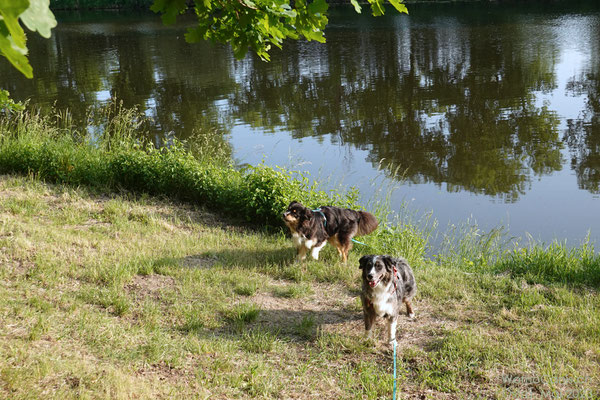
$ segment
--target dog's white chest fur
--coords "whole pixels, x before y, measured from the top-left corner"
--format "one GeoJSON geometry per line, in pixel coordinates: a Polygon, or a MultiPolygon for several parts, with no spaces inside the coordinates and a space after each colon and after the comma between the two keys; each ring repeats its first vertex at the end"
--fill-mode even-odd
{"type": "MultiPolygon", "coordinates": [[[[394,305],[390,298],[392,294],[390,291],[390,287],[391,283],[389,283],[386,286],[380,285],[373,289],[373,295],[371,299],[373,307],[376,313],[379,317],[383,317],[385,315],[394,316],[396,312],[394,305]]],[[[395,295],[395,291],[393,294],[395,295]]]]}
{"type": "Polygon", "coordinates": [[[292,239],[295,246],[298,247],[302,246],[308,248],[306,249],[311,249],[314,245],[315,244],[313,240],[308,239],[302,235],[296,232],[292,235],[292,239]]]}

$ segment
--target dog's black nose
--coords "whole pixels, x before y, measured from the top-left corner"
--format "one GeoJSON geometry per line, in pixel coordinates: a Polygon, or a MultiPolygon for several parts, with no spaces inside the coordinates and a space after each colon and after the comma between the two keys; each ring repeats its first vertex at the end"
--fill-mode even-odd
{"type": "Polygon", "coordinates": [[[372,281],[373,279],[373,274],[368,274],[367,277],[368,280],[372,281]]]}

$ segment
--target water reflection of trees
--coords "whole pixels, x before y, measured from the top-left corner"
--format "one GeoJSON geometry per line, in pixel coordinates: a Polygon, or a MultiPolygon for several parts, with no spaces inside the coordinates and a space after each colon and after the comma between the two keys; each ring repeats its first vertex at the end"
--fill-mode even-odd
{"type": "Polygon", "coordinates": [[[513,200],[526,189],[532,175],[548,174],[561,168],[561,142],[558,136],[558,117],[549,108],[537,106],[534,91],[548,91],[556,88],[554,69],[557,51],[552,40],[543,40],[528,47],[530,32],[514,30],[514,26],[466,27],[453,21],[445,21],[438,30],[427,26],[403,26],[398,29],[381,30],[373,26],[361,32],[340,30],[328,33],[329,44],[322,47],[299,43],[290,51],[278,54],[273,62],[277,67],[246,61],[252,73],[244,77],[246,83],[232,100],[236,115],[249,118],[248,122],[260,126],[285,126],[295,137],[314,136],[328,138],[335,143],[350,143],[369,152],[369,160],[376,166],[382,161],[393,172],[398,166],[410,181],[445,183],[450,191],[466,190],[504,197],[508,201],[513,200]],[[309,55],[309,61],[301,55],[309,55]]]}
{"type": "Polygon", "coordinates": [[[586,109],[582,111],[578,119],[567,121],[568,127],[565,133],[565,140],[568,145],[571,159],[571,166],[575,171],[579,187],[594,193],[600,193],[600,33],[598,29],[590,29],[591,57],[590,64],[586,72],[572,78],[567,86],[567,92],[575,96],[585,95],[587,97],[586,104],[586,109]]]}
{"type": "MultiPolygon", "coordinates": [[[[369,19],[343,16],[327,33],[327,45],[291,42],[267,64],[250,57],[234,63],[227,49],[205,45],[188,46],[181,38],[183,30],[163,27],[156,19],[149,22],[61,23],[52,41],[30,40],[31,57],[38,79],[29,82],[4,69],[0,75],[0,85],[15,93],[30,93],[36,103],[56,101],[58,107],[69,107],[76,117],[84,117],[88,103],[110,96],[122,100],[126,106],[141,105],[155,120],[154,140],[158,143],[171,131],[184,138],[192,131],[217,126],[225,133],[237,119],[264,130],[286,129],[296,138],[312,136],[338,143],[347,143],[369,152],[368,160],[376,166],[382,160],[390,172],[398,167],[410,181],[443,184],[451,191],[467,190],[514,200],[527,188],[533,176],[548,174],[561,168],[561,142],[558,137],[558,119],[553,111],[536,103],[536,92],[556,89],[554,72],[557,50],[553,34],[526,22],[528,17],[511,14],[510,23],[472,23],[459,11],[455,16],[369,19]]],[[[583,153],[575,162],[585,166],[583,153]]]]}
{"type": "MultiPolygon", "coordinates": [[[[35,70],[35,79],[27,80],[8,68],[0,67],[0,87],[6,88],[18,99],[30,98],[35,105],[44,108],[54,106],[61,109],[69,109],[75,122],[85,124],[89,106],[110,99],[122,102],[125,107],[137,106],[146,111],[152,119],[150,138],[159,145],[175,134],[184,140],[194,132],[208,132],[212,135],[219,131],[226,131],[230,122],[228,117],[224,118],[218,107],[216,100],[233,90],[235,83],[230,73],[230,64],[226,50],[211,48],[208,44],[201,46],[191,46],[181,39],[182,29],[164,27],[156,16],[140,19],[139,17],[119,18],[111,15],[105,22],[61,22],[50,41],[33,38],[29,44],[31,54],[30,58],[35,70]],[[217,127],[222,129],[215,129],[215,120],[220,122],[217,127]]],[[[222,134],[217,141],[207,141],[221,148],[230,146],[222,134]]]]}

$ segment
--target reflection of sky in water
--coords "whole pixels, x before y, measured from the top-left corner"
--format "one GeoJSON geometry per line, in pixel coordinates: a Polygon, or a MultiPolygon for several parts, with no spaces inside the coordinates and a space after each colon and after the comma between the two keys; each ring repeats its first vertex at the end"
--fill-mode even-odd
{"type": "Polygon", "coordinates": [[[156,117],[156,103],[155,99],[151,98],[146,102],[145,114],[147,117],[152,118],[156,117]]]}
{"type": "MultiPolygon", "coordinates": [[[[409,208],[418,214],[432,211],[442,229],[448,224],[462,223],[468,220],[475,222],[485,231],[499,226],[509,227],[512,236],[525,238],[529,236],[547,242],[555,238],[562,239],[569,238],[569,244],[576,245],[586,237],[589,228],[600,226],[600,213],[594,212],[598,206],[598,196],[577,187],[574,171],[569,167],[567,150],[563,148],[562,153],[565,161],[563,168],[541,178],[532,174],[530,185],[516,202],[505,202],[498,198],[475,194],[465,191],[448,191],[445,184],[403,184],[392,194],[393,209],[400,209],[401,202],[408,202],[409,208]]],[[[255,164],[263,161],[269,165],[277,165],[310,172],[312,177],[322,179],[334,186],[340,183],[349,186],[357,186],[366,200],[374,190],[371,183],[376,180],[381,183],[381,175],[368,160],[369,152],[350,144],[333,143],[333,137],[307,137],[290,141],[286,131],[267,133],[239,122],[231,129],[231,140],[237,162],[255,164]]],[[[577,21],[578,17],[560,18],[551,29],[559,46],[555,65],[556,89],[534,92],[536,108],[546,107],[556,112],[561,121],[558,126],[560,138],[566,127],[566,120],[580,118],[586,104],[586,96],[574,96],[567,91],[567,84],[572,77],[579,75],[589,67],[589,25],[577,21]]],[[[316,61],[321,56],[310,53],[301,65],[301,76],[327,74],[327,65],[316,61]]],[[[422,117],[426,120],[425,128],[441,127],[445,137],[449,134],[445,113],[433,113],[422,117]]],[[[398,33],[399,45],[410,43],[409,31],[405,29],[410,23],[410,19],[397,19],[397,23],[403,30],[398,33]]],[[[449,27],[438,32],[440,44],[458,42],[459,36],[449,27]]],[[[447,51],[440,56],[452,65],[453,52],[447,51]]],[[[421,75],[420,84],[423,88],[428,86],[427,78],[421,75]]],[[[592,231],[592,240],[597,242],[598,232],[592,231]]],[[[243,73],[236,77],[243,81],[243,73]]],[[[407,53],[400,50],[399,55],[407,53]]],[[[450,50],[457,46],[448,46],[450,50]]]]}
{"type": "Polygon", "coordinates": [[[558,87],[550,93],[536,92],[536,107],[541,107],[546,105],[551,109],[556,111],[561,119],[560,129],[565,129],[564,123],[566,119],[574,119],[580,116],[581,111],[585,109],[586,96],[573,96],[568,94],[566,89],[568,81],[573,77],[578,75],[585,70],[589,61],[589,56],[577,50],[572,49],[566,42],[560,54],[560,59],[555,68],[557,85],[558,87]]]}
{"type": "Polygon", "coordinates": [[[101,90],[96,93],[96,98],[98,102],[107,102],[111,97],[110,91],[108,90],[101,90]]]}

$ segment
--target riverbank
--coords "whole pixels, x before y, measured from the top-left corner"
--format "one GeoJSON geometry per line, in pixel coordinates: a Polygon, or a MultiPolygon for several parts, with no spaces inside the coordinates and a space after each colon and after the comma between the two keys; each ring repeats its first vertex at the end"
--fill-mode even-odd
{"type": "Polygon", "coordinates": [[[382,339],[382,326],[375,341],[364,340],[360,309],[358,257],[368,252],[407,256],[419,282],[415,322],[402,317],[399,327],[399,385],[401,398],[563,398],[573,393],[592,398],[600,393],[596,367],[600,360],[599,259],[590,245],[568,250],[562,244],[502,250],[496,236],[471,231],[456,232],[451,245],[431,259],[426,253],[429,231],[407,220],[393,220],[382,201],[369,206],[382,222],[380,229],[363,239],[370,247],[352,249],[348,265],[339,264],[336,251],[326,246],[321,262],[293,263],[294,251],[277,218],[291,196],[314,206],[330,202],[357,207],[354,194],[321,192],[307,177],[263,167],[236,170],[213,146],[206,149],[175,144],[169,149],[157,150],[137,136],[144,125],[135,112],[114,107],[96,114],[87,132],[72,132],[67,114],[45,116],[26,114],[0,120],[0,173],[20,173],[0,177],[0,313],[4,322],[0,332],[0,394],[12,398],[138,397],[263,398],[379,398],[391,395],[391,353],[382,339]]]}
{"type": "Polygon", "coordinates": [[[403,254],[408,260],[416,262],[429,258],[473,272],[508,273],[539,283],[561,283],[578,286],[600,287],[600,257],[595,253],[593,245],[584,243],[577,247],[568,247],[556,241],[548,246],[533,243],[522,246],[507,241],[500,229],[482,233],[476,226],[466,224],[442,233],[442,243],[432,255],[427,253],[432,235],[437,228],[437,221],[415,218],[407,209],[391,210],[387,201],[390,195],[380,188],[374,188],[374,196],[365,207],[358,203],[359,193],[353,188],[341,188],[326,191],[308,175],[300,172],[262,165],[237,168],[232,164],[226,143],[217,139],[215,132],[195,132],[190,141],[184,143],[173,139],[168,147],[157,149],[145,133],[146,115],[134,109],[125,109],[116,103],[88,111],[85,129],[76,129],[69,112],[53,111],[49,114],[27,111],[0,118],[0,173],[15,173],[29,175],[45,181],[78,187],[85,186],[103,193],[127,192],[160,196],[193,204],[198,204],[233,219],[270,232],[279,232],[281,228],[281,213],[293,199],[313,208],[326,204],[371,211],[381,222],[381,228],[362,239],[370,252],[382,254],[403,254]]]}
{"type": "MultiPolygon", "coordinates": [[[[205,206],[222,214],[267,230],[279,230],[281,226],[281,213],[293,199],[314,208],[326,204],[363,209],[357,202],[356,190],[324,191],[308,175],[279,168],[272,168],[262,165],[237,168],[232,165],[224,143],[214,139],[214,132],[196,132],[193,143],[187,144],[173,140],[169,147],[158,149],[145,137],[144,128],[145,117],[143,113],[112,104],[92,111],[85,119],[90,125],[82,131],[74,129],[69,113],[57,112],[45,116],[38,113],[25,112],[9,118],[0,119],[0,173],[13,173],[30,174],[44,180],[76,186],[87,186],[103,192],[127,191],[157,195],[205,206]]],[[[375,251],[392,253],[400,250],[409,257],[420,258],[424,256],[427,237],[414,225],[407,223],[402,225],[392,224],[364,240],[375,251]]],[[[390,212],[385,203],[375,200],[371,208],[380,220],[387,219],[390,212]]]]}
{"type": "MultiPolygon", "coordinates": [[[[82,187],[47,184],[33,177],[0,176],[0,276],[0,312],[2,319],[0,350],[1,397],[14,398],[247,398],[378,398],[391,396],[391,353],[383,338],[383,326],[378,326],[377,340],[367,341],[363,336],[359,292],[358,248],[352,251],[348,265],[339,264],[335,250],[327,247],[320,262],[294,263],[291,242],[282,234],[270,234],[248,228],[201,207],[127,193],[109,195],[82,187]]],[[[591,398],[599,394],[597,367],[600,355],[600,297],[595,289],[535,284],[504,274],[468,273],[454,266],[422,260],[412,262],[419,285],[414,322],[402,317],[399,324],[398,370],[400,398],[464,399],[469,398],[562,398],[574,392],[591,398]]]]}

